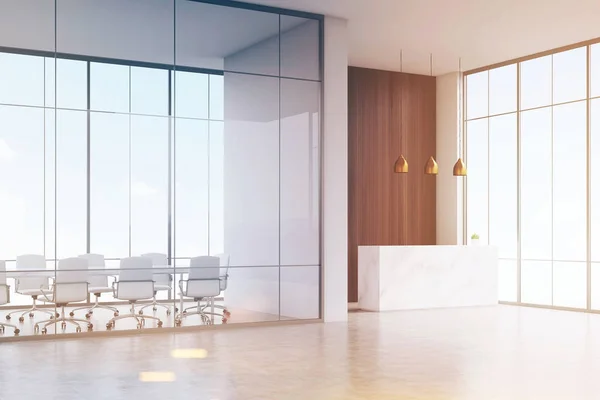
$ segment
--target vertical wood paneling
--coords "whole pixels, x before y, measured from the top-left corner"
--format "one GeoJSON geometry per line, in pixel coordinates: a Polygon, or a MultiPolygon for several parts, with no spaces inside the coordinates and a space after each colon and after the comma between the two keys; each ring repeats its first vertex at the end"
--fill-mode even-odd
{"type": "Polygon", "coordinates": [[[351,67],[349,71],[349,156],[348,243],[349,247],[348,284],[349,302],[358,301],[357,284],[357,254],[359,245],[420,245],[435,244],[435,178],[423,173],[424,165],[430,155],[435,156],[436,83],[433,77],[351,67]],[[394,174],[393,169],[394,161],[402,152],[409,164],[409,174],[394,174]]]}

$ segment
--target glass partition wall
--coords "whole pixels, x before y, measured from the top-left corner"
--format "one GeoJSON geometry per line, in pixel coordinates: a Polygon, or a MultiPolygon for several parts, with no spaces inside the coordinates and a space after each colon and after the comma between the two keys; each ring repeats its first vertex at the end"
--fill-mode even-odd
{"type": "Polygon", "coordinates": [[[19,336],[66,335],[76,333],[200,327],[223,324],[320,318],[320,187],[322,68],[322,17],[239,3],[180,0],[28,0],[1,5],[0,19],[0,261],[0,319],[7,324],[0,339],[13,337],[16,326],[19,336]]]}
{"type": "Polygon", "coordinates": [[[597,249],[600,242],[600,177],[598,143],[600,136],[600,45],[590,42],[536,57],[531,57],[512,63],[467,74],[464,79],[466,90],[466,154],[469,170],[466,186],[466,235],[478,233],[483,243],[497,246],[499,251],[499,299],[504,302],[555,308],[592,311],[600,311],[600,253],[597,249]]]}

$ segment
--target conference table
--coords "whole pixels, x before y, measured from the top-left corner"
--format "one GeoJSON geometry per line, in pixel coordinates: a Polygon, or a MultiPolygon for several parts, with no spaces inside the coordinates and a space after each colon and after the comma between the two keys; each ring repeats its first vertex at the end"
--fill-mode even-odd
{"type": "MultiPolygon", "coordinates": [[[[65,271],[58,269],[24,269],[6,268],[6,278],[21,278],[31,276],[39,277],[41,276],[54,277],[58,271],[65,271]]],[[[164,266],[156,266],[152,267],[152,274],[185,274],[190,272],[190,266],[172,266],[166,265],[164,266]]],[[[120,271],[127,270],[119,267],[90,267],[85,270],[92,276],[119,276],[120,271]]],[[[140,270],[136,268],[128,270],[140,270]]],[[[216,268],[214,267],[205,267],[208,268],[216,268]]]]}

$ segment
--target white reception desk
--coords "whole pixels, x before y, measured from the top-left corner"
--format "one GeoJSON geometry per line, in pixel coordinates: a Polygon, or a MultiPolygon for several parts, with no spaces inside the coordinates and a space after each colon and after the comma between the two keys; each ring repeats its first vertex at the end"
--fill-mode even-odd
{"type": "Polygon", "coordinates": [[[497,279],[498,271],[497,249],[492,246],[359,246],[358,255],[358,283],[359,309],[371,311],[382,311],[496,305],[498,301],[497,279]]]}

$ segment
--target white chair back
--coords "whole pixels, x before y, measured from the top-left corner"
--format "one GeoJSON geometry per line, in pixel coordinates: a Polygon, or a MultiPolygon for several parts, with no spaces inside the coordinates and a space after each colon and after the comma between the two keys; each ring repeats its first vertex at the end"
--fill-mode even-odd
{"type": "Polygon", "coordinates": [[[190,270],[187,283],[187,289],[185,295],[189,297],[199,298],[204,297],[213,297],[219,295],[220,291],[220,257],[204,256],[198,256],[200,257],[195,257],[190,260],[190,270]]]}
{"type": "Polygon", "coordinates": [[[6,285],[6,264],[4,260],[0,260],[0,285],[6,285]]]}
{"type": "MultiPolygon", "coordinates": [[[[146,253],[141,255],[152,260],[152,267],[163,267],[168,266],[168,258],[166,254],[160,253],[146,253]]],[[[154,274],[153,277],[155,284],[166,285],[170,286],[171,282],[171,274],[154,274]]]]}
{"type": "Polygon", "coordinates": [[[105,259],[103,255],[102,254],[88,253],[86,254],[79,255],[79,257],[87,260],[88,261],[88,265],[90,268],[97,267],[95,268],[105,267],[105,259]]]}
{"type": "MultiPolygon", "coordinates": [[[[21,255],[16,257],[16,269],[25,271],[30,270],[46,270],[46,261],[43,255],[26,254],[28,255],[21,255]]],[[[48,277],[24,276],[16,279],[15,290],[18,292],[24,290],[32,290],[49,289],[48,277]]]]}
{"type": "Polygon", "coordinates": [[[134,281],[152,281],[152,262],[149,258],[143,257],[127,257],[120,260],[119,282],[134,281]]]}
{"type": "Polygon", "coordinates": [[[6,284],[6,269],[5,262],[4,260],[0,260],[0,305],[8,304],[9,302],[9,289],[7,285],[6,284]]]}
{"type": "Polygon", "coordinates": [[[167,266],[168,264],[168,259],[166,254],[160,253],[144,253],[146,254],[142,254],[142,257],[150,258],[153,266],[167,266]]]}
{"type": "Polygon", "coordinates": [[[221,254],[214,255],[220,259],[220,290],[223,291],[227,289],[228,277],[228,273],[230,262],[230,258],[229,254],[223,253],[219,253],[221,254]]]}
{"type": "Polygon", "coordinates": [[[116,298],[131,301],[146,299],[151,299],[154,295],[154,284],[152,272],[152,262],[150,258],[144,257],[130,257],[121,259],[120,263],[119,280],[117,284],[116,298]]]}
{"type": "MultiPolygon", "coordinates": [[[[88,254],[79,255],[79,257],[87,260],[90,268],[105,268],[105,259],[103,255],[91,253],[86,253],[88,254]]],[[[90,288],[102,288],[109,287],[108,280],[108,276],[97,275],[93,275],[93,271],[90,271],[90,273],[88,276],[88,280],[90,288]]]]}
{"type": "Polygon", "coordinates": [[[73,302],[86,301],[88,296],[88,260],[78,257],[73,257],[60,260],[59,259],[54,287],[54,303],[59,304],[65,304],[73,302]]]}

